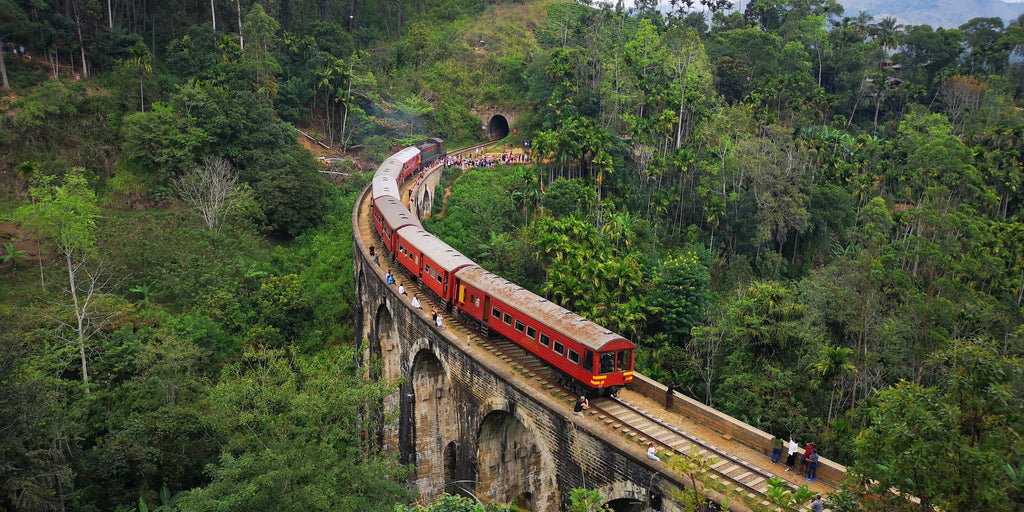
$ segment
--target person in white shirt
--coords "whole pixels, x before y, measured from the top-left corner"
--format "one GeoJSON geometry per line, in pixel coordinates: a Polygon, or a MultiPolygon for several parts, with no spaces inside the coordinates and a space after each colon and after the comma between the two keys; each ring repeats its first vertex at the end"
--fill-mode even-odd
{"type": "Polygon", "coordinates": [[[791,435],[788,446],[788,454],[786,462],[787,468],[785,471],[791,471],[795,464],[795,459],[796,455],[799,450],[798,445],[791,435]]]}
{"type": "Polygon", "coordinates": [[[438,314],[436,318],[436,326],[440,328],[444,327],[442,316],[441,314],[438,314]]]}
{"type": "Polygon", "coordinates": [[[413,308],[422,309],[421,304],[417,297],[414,294],[411,300],[411,305],[413,308]]]}
{"type": "Polygon", "coordinates": [[[401,295],[405,295],[407,294],[403,285],[399,283],[398,288],[398,293],[401,295]]]}
{"type": "Polygon", "coordinates": [[[658,461],[662,461],[657,455],[657,450],[654,443],[650,442],[648,446],[647,453],[647,457],[651,460],[658,461]]]}

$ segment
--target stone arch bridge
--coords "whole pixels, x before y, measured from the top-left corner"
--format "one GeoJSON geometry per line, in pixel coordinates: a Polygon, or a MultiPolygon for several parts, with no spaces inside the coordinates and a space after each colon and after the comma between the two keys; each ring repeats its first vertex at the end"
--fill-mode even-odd
{"type": "MultiPolygon", "coordinates": [[[[374,264],[368,250],[373,237],[366,190],[354,208],[354,268],[357,299],[355,308],[356,336],[361,360],[371,377],[401,383],[398,391],[384,400],[384,413],[395,419],[380,433],[386,448],[398,453],[402,462],[416,465],[412,480],[424,499],[432,501],[445,492],[465,491],[484,499],[517,504],[523,511],[556,512],[567,509],[569,490],[580,487],[599,490],[615,512],[680,512],[683,506],[671,497],[674,491],[689,489],[682,477],[647,459],[643,446],[601,427],[598,422],[572,415],[569,398],[540,388],[526,375],[487,351],[456,326],[438,330],[425,310],[411,308],[406,297],[399,296],[395,287],[385,284],[384,275],[393,262],[382,255],[380,265],[374,264]]],[[[770,436],[693,401],[686,413],[732,436],[744,437],[748,445],[770,446],[770,436]]],[[[430,203],[421,191],[431,189],[439,171],[427,174],[415,198],[430,203]]],[[[647,386],[652,397],[665,391],[637,373],[633,386],[647,386]]],[[[732,502],[728,508],[738,512],[750,512],[743,505],[732,502]]],[[[712,491],[708,497],[718,499],[712,491]]]]}

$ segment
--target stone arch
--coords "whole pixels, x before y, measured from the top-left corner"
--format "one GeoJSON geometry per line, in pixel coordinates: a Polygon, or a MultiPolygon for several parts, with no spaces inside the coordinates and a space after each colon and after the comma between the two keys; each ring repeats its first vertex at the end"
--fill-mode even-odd
{"type": "Polygon", "coordinates": [[[515,506],[515,510],[524,511],[535,511],[534,497],[532,493],[528,492],[524,492],[512,500],[511,504],[515,506]]]}
{"type": "Polygon", "coordinates": [[[490,140],[499,140],[508,136],[511,131],[508,121],[504,115],[497,114],[491,117],[487,124],[487,135],[490,140]]]}
{"type": "Polygon", "coordinates": [[[421,187],[419,196],[415,205],[416,210],[415,213],[417,218],[422,218],[425,213],[431,211],[433,204],[433,199],[429,187],[421,187]]]}
{"type": "Polygon", "coordinates": [[[403,406],[408,408],[402,411],[402,419],[408,418],[410,425],[400,434],[400,438],[412,440],[408,454],[403,450],[404,462],[416,464],[414,480],[423,497],[428,500],[436,499],[452,481],[463,479],[468,475],[461,474],[457,458],[449,467],[449,457],[458,457],[457,444],[450,440],[458,439],[459,431],[458,423],[451,420],[460,416],[452,392],[452,385],[446,368],[437,355],[427,347],[428,341],[420,339],[411,345],[422,347],[415,352],[407,381],[403,386],[403,406]]]}
{"type": "Polygon", "coordinates": [[[370,378],[375,381],[383,378],[388,381],[395,381],[401,376],[401,372],[387,354],[398,348],[400,340],[398,326],[391,311],[386,302],[383,302],[377,306],[373,324],[374,328],[369,339],[368,369],[370,378]]]}
{"type": "Polygon", "coordinates": [[[459,469],[458,461],[459,455],[458,443],[455,441],[450,441],[445,447],[443,454],[444,464],[444,471],[443,476],[445,491],[451,493],[455,493],[458,486],[457,476],[459,469]]]}
{"type": "Polygon", "coordinates": [[[536,432],[528,427],[516,413],[503,410],[494,410],[485,416],[480,426],[477,441],[478,488],[485,491],[491,499],[507,503],[519,497],[529,497],[531,509],[536,512],[554,512],[558,510],[557,487],[554,477],[556,470],[550,456],[538,445],[536,432]],[[542,497],[538,501],[533,497],[542,497]]]}
{"type": "Polygon", "coordinates": [[[656,511],[662,511],[662,499],[658,489],[646,488],[629,481],[617,481],[599,487],[595,490],[603,496],[605,501],[604,505],[608,506],[613,512],[641,512],[649,510],[656,511]]]}
{"type": "Polygon", "coordinates": [[[606,502],[605,506],[609,508],[613,512],[643,512],[648,509],[646,502],[630,498],[619,498],[606,502]]]}

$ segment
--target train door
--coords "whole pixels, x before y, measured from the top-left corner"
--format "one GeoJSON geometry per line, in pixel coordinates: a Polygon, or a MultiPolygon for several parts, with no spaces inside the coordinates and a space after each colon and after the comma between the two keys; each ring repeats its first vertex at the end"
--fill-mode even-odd
{"type": "Polygon", "coordinates": [[[488,294],[484,294],[483,309],[482,308],[481,319],[482,325],[486,327],[489,325],[490,313],[491,308],[490,303],[490,298],[488,294]]]}

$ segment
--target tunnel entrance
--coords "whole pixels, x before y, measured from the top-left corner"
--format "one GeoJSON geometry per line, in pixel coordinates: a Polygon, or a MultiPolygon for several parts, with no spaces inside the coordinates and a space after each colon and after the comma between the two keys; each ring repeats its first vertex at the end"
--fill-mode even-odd
{"type": "Polygon", "coordinates": [[[606,503],[606,506],[615,512],[641,512],[646,509],[646,505],[643,501],[627,498],[623,498],[619,499],[616,499],[606,503]]]}
{"type": "Polygon", "coordinates": [[[488,136],[490,140],[497,140],[502,139],[508,136],[510,129],[507,119],[501,115],[494,115],[488,124],[488,136]]]}

